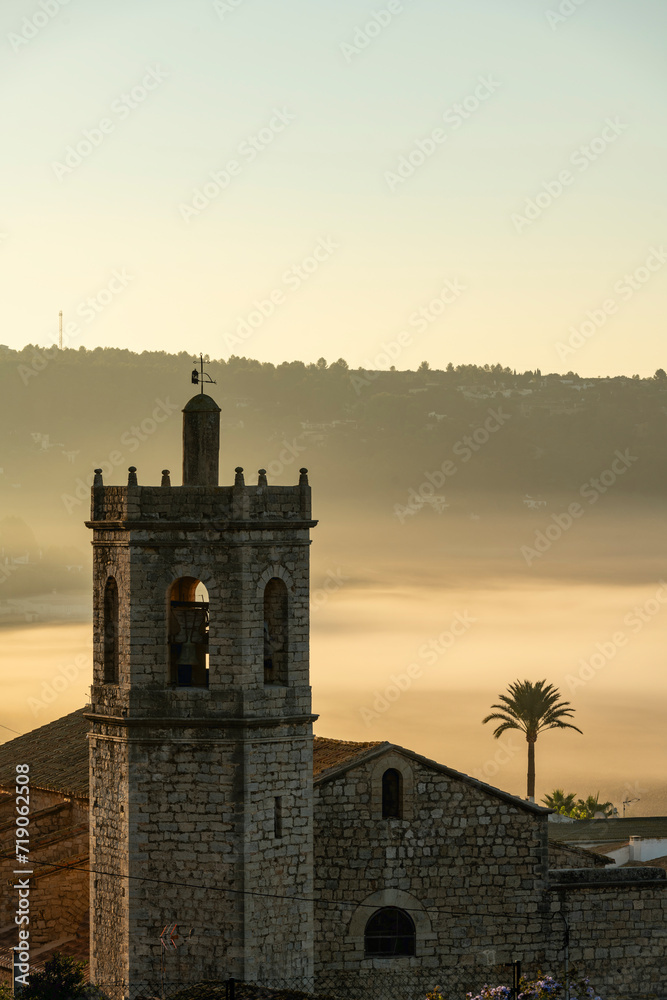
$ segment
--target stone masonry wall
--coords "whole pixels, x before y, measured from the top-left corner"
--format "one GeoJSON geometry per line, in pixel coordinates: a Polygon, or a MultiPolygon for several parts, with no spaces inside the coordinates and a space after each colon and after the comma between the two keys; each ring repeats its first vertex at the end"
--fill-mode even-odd
{"type": "Polygon", "coordinates": [[[611,872],[602,870],[586,873],[579,871],[554,871],[551,904],[554,931],[552,948],[549,957],[555,967],[562,963],[563,916],[569,927],[569,962],[588,976],[596,991],[607,1000],[617,996],[632,997],[639,995],[667,996],[667,882],[664,870],[644,868],[611,872]],[[587,881],[571,881],[576,876],[585,876],[587,881]],[[627,876],[623,881],[616,881],[615,876],[627,876]]]}
{"type": "Polygon", "coordinates": [[[446,990],[450,974],[452,991],[480,980],[486,966],[494,965],[497,983],[508,982],[508,963],[518,958],[529,975],[540,970],[562,976],[564,915],[570,927],[570,965],[589,976],[597,992],[607,1000],[645,995],[667,996],[667,882],[661,869],[612,869],[585,867],[550,870],[547,877],[547,816],[531,813],[463,780],[391,751],[315,783],[315,897],[356,902],[356,907],[315,907],[316,969],[324,984],[332,969],[343,979],[406,970],[421,976],[430,968],[446,990]],[[392,905],[407,911],[415,923],[417,948],[415,957],[374,959],[364,957],[364,927],[375,909],[392,905]],[[381,819],[381,774],[390,766],[403,773],[404,819],[381,819]]]}
{"type": "MultiPolygon", "coordinates": [[[[31,941],[35,946],[73,935],[88,909],[88,874],[84,871],[64,871],[51,868],[48,864],[60,865],[70,863],[87,869],[88,849],[87,801],[55,792],[32,788],[30,794],[29,856],[33,864],[24,866],[34,872],[30,878],[30,923],[31,941]]],[[[7,927],[14,923],[17,895],[13,888],[16,877],[14,829],[16,816],[13,789],[0,806],[0,853],[11,855],[0,860],[0,926],[7,927]]]]}
{"type": "Polygon", "coordinates": [[[566,868],[593,868],[604,867],[604,862],[601,856],[596,856],[591,852],[555,841],[549,839],[548,846],[549,869],[566,868]]]}
{"type": "Polygon", "coordinates": [[[421,968],[510,962],[528,937],[546,939],[546,816],[517,807],[469,784],[393,752],[374,762],[358,765],[335,778],[315,784],[315,897],[357,902],[358,908],[316,907],[316,968],[341,970],[421,968]],[[378,960],[364,957],[364,929],[367,920],[379,906],[397,906],[408,910],[416,925],[417,956],[378,960]],[[403,774],[404,819],[381,819],[381,774],[390,766],[403,774]]]}
{"type": "Polygon", "coordinates": [[[127,749],[111,728],[103,733],[112,739],[99,739],[91,735],[90,740],[90,868],[99,873],[91,875],[90,892],[91,926],[91,944],[90,957],[91,981],[101,984],[108,984],[127,980],[128,971],[127,940],[128,917],[127,912],[128,882],[122,877],[128,873],[128,779],[129,766],[127,749]]]}
{"type": "Polygon", "coordinates": [[[159,974],[161,930],[174,922],[186,936],[167,956],[169,979],[185,981],[227,974],[295,979],[312,974],[312,903],[286,899],[297,884],[309,900],[312,881],[312,725],[308,661],[310,487],[238,487],[106,487],[93,489],[96,608],[96,649],[91,766],[96,788],[96,833],[90,844],[93,866],[129,872],[130,881],[98,879],[94,895],[93,954],[107,981],[147,982],[159,974]],[[183,576],[201,580],[209,592],[209,687],[178,687],[171,683],[167,637],[168,603],[172,583],[183,576]],[[284,580],[288,595],[288,683],[264,685],[264,587],[273,576],[284,580]],[[120,610],[120,683],[104,685],[101,667],[101,598],[108,573],[117,572],[120,610]],[[282,837],[274,832],[276,797],[281,799],[282,837]]]}

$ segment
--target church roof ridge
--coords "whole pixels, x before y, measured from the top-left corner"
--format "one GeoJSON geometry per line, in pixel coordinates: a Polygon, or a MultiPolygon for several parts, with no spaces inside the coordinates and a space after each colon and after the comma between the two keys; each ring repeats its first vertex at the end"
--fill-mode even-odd
{"type": "MultiPolygon", "coordinates": [[[[31,786],[83,798],[88,798],[88,722],[85,716],[89,709],[84,707],[0,745],[0,786],[14,784],[16,763],[26,763],[30,765],[31,786]]],[[[401,746],[387,741],[355,742],[315,736],[313,746],[313,776],[316,784],[331,780],[348,769],[392,751],[479,789],[514,806],[535,814],[546,815],[552,811],[544,807],[527,801],[401,746]]]]}
{"type": "Polygon", "coordinates": [[[471,786],[483,791],[516,807],[538,815],[547,815],[554,811],[547,808],[526,800],[490,785],[471,776],[440,763],[399,745],[387,742],[374,744],[356,744],[368,748],[362,754],[350,755],[348,759],[332,767],[323,774],[316,775],[315,784],[330,780],[365,760],[370,760],[380,756],[388,751],[395,752],[471,786]]]}

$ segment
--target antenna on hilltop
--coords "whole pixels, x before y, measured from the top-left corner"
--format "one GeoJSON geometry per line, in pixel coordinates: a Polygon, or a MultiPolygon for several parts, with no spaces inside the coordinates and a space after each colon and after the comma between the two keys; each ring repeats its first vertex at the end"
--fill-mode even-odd
{"type": "Polygon", "coordinates": [[[62,333],[63,315],[62,310],[59,313],[59,349],[61,352],[63,348],[62,337],[62,333]]]}
{"type": "Polygon", "coordinates": [[[201,384],[201,393],[204,394],[204,383],[205,381],[210,384],[216,384],[215,380],[212,379],[208,373],[204,372],[203,363],[203,355],[200,354],[200,371],[198,371],[196,367],[192,372],[191,380],[193,384],[201,384]]]}

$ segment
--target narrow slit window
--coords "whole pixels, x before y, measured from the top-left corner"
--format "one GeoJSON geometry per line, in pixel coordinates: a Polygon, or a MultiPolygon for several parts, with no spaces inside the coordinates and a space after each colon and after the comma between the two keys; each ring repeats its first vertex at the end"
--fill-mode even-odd
{"type": "Polygon", "coordinates": [[[104,683],[118,683],[119,675],[119,610],[118,589],[115,577],[109,577],[106,583],[104,595],[103,614],[104,621],[103,626],[103,671],[104,683]]]}
{"type": "Polygon", "coordinates": [[[274,838],[282,838],[283,834],[283,822],[282,799],[281,795],[274,798],[274,838]]]}
{"type": "Polygon", "coordinates": [[[286,685],[288,677],[288,594],[285,582],[278,578],[272,578],[267,584],[264,591],[263,650],[264,684],[286,685]]]}

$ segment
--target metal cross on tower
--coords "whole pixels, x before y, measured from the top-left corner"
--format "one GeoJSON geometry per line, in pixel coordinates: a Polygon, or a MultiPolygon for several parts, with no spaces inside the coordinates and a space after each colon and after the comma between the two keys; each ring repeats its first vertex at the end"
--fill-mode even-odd
{"type": "Polygon", "coordinates": [[[208,373],[204,372],[203,361],[203,355],[200,354],[200,370],[198,371],[196,367],[192,372],[191,380],[193,384],[201,384],[201,393],[204,394],[204,385],[205,381],[210,384],[216,384],[215,380],[212,379],[208,373]]]}

